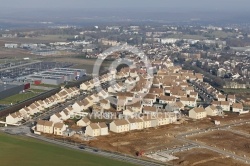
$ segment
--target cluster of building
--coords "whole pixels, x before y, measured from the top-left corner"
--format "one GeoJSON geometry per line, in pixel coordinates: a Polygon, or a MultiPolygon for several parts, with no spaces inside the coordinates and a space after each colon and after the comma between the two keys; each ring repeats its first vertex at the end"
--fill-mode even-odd
{"type": "Polygon", "coordinates": [[[30,84],[29,83],[25,84],[10,83],[6,84],[4,81],[4,83],[0,83],[0,100],[16,94],[18,94],[30,88],[30,84]]]}
{"type": "Polygon", "coordinates": [[[63,89],[59,92],[44,100],[40,100],[36,101],[30,105],[21,109],[18,111],[14,113],[10,114],[6,117],[6,123],[9,124],[16,124],[23,120],[29,120],[33,116],[38,113],[41,113],[47,109],[48,109],[56,105],[57,104],[65,102],[65,101],[74,97],[80,94],[80,92],[78,88],[72,87],[74,88],[64,89],[63,89]]]}
{"type": "Polygon", "coordinates": [[[18,78],[18,79],[23,80],[30,82],[34,82],[34,84],[44,84],[55,85],[59,85],[65,82],[76,80],[81,77],[85,76],[86,75],[86,71],[85,69],[81,69],[63,68],[55,68],[46,71],[42,71],[38,73],[33,74],[23,77],[18,78]]]}
{"type": "MultiPolygon", "coordinates": [[[[172,62],[168,59],[164,61],[152,61],[153,67],[159,71],[154,75],[147,74],[147,70],[144,65],[139,68],[124,68],[118,72],[115,70],[110,71],[109,73],[93,79],[80,85],[80,90],[90,91],[97,86],[98,86],[113,79],[125,79],[125,82],[116,83],[107,88],[88,96],[82,100],[76,102],[71,106],[65,109],[62,112],[54,114],[49,118],[52,123],[51,129],[54,124],[61,123],[71,117],[69,116],[65,116],[66,114],[70,115],[72,111],[76,115],[83,116],[84,118],[77,122],[77,126],[86,127],[85,135],[94,136],[106,135],[110,131],[118,133],[165,125],[176,122],[177,120],[177,114],[187,106],[192,108],[197,106],[198,93],[195,92],[193,87],[188,84],[186,80],[203,80],[203,75],[189,71],[183,70],[179,67],[173,66],[172,62]],[[115,114],[109,118],[115,119],[119,116],[119,119],[115,120],[109,124],[97,123],[91,123],[89,119],[86,118],[86,113],[89,112],[89,108],[92,108],[92,116],[98,116],[102,117],[107,114],[112,106],[108,98],[113,97],[117,98],[115,114]],[[163,69],[167,67],[169,69],[163,69]]],[[[140,61],[134,61],[134,66],[140,64],[140,61]]]]}
{"type": "Polygon", "coordinates": [[[224,55],[226,54],[221,55],[220,53],[208,53],[207,56],[199,59],[193,59],[193,65],[199,67],[205,71],[211,73],[216,76],[226,81],[225,82],[224,85],[223,83],[224,88],[230,88],[237,89],[244,88],[242,89],[249,88],[250,86],[250,80],[248,79],[250,75],[249,69],[250,63],[249,65],[249,60],[248,53],[242,53],[242,51],[235,54],[234,52],[230,53],[227,53],[230,55],[224,55]]]}

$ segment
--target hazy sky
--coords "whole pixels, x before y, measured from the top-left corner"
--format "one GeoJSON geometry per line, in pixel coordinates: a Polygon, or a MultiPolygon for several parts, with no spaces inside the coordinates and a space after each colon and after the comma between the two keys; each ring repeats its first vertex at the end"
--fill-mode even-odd
{"type": "Polygon", "coordinates": [[[0,10],[21,9],[25,9],[29,8],[38,9],[65,9],[63,8],[70,9],[88,9],[99,8],[108,9],[106,8],[117,9],[121,8],[128,9],[128,8],[135,9],[148,9],[154,11],[163,10],[161,11],[167,10],[176,11],[174,10],[183,11],[191,11],[195,10],[202,11],[249,11],[250,1],[248,0],[0,0],[0,10]]]}

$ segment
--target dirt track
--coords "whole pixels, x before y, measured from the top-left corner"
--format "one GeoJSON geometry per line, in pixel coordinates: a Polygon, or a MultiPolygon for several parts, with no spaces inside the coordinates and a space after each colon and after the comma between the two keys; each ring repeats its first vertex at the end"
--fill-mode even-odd
{"type": "Polygon", "coordinates": [[[175,165],[188,166],[213,166],[211,165],[218,166],[247,166],[247,165],[243,163],[239,163],[238,161],[228,158],[212,151],[205,149],[193,149],[189,151],[181,152],[174,155],[180,158],[178,160],[174,160],[173,162],[175,165]]]}

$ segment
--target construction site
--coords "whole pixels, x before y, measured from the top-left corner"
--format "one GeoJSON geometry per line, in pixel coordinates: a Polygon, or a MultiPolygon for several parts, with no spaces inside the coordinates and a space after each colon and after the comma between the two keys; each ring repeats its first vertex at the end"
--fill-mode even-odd
{"type": "MultiPolygon", "coordinates": [[[[183,120],[177,123],[169,125],[141,130],[137,130],[124,133],[114,133],[110,132],[108,136],[99,136],[94,139],[86,140],[81,139],[80,135],[76,135],[71,138],[66,139],[88,146],[108,151],[134,156],[139,156],[149,160],[153,160],[165,163],[173,163],[176,165],[209,165],[215,163],[221,163],[221,165],[231,163],[236,163],[233,165],[247,165],[245,161],[241,161],[228,156],[209,149],[209,147],[216,148],[220,150],[229,152],[233,154],[241,156],[247,160],[250,156],[250,145],[249,138],[238,134],[233,131],[222,130],[215,130],[211,128],[220,127],[214,124],[214,118],[209,117],[200,121],[192,120],[183,118],[183,120]],[[184,139],[181,139],[180,135],[185,135],[185,133],[192,133],[197,131],[205,131],[203,132],[197,132],[196,134],[192,134],[184,139]],[[210,146],[204,149],[203,145],[210,146]],[[188,142],[189,140],[196,143],[188,142]]],[[[217,117],[216,119],[221,121],[221,126],[239,123],[249,119],[249,114],[242,115],[230,114],[223,117],[217,117]]],[[[247,129],[250,124],[245,124],[243,128],[247,129]]],[[[235,128],[233,125],[231,129],[235,128]]]]}

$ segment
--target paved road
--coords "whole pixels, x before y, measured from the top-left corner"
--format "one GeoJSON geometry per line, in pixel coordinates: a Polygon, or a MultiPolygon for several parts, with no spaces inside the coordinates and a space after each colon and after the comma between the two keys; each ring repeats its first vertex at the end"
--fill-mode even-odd
{"type": "Polygon", "coordinates": [[[9,67],[2,69],[0,69],[0,72],[3,71],[11,69],[25,66],[38,63],[43,62],[41,61],[34,61],[32,62],[23,64],[9,67]]]}
{"type": "Polygon", "coordinates": [[[250,134],[245,133],[243,132],[230,129],[224,129],[226,130],[236,134],[244,136],[248,138],[250,138],[250,134]]]}
{"type": "Polygon", "coordinates": [[[191,149],[199,147],[195,144],[188,144],[180,147],[171,148],[171,149],[162,150],[162,152],[170,154],[177,153],[179,152],[191,150],[191,149]]]}
{"type": "Polygon", "coordinates": [[[195,88],[194,89],[204,101],[204,104],[210,104],[213,100],[214,98],[200,87],[196,82],[192,81],[191,83],[190,81],[191,85],[195,88]]]}

